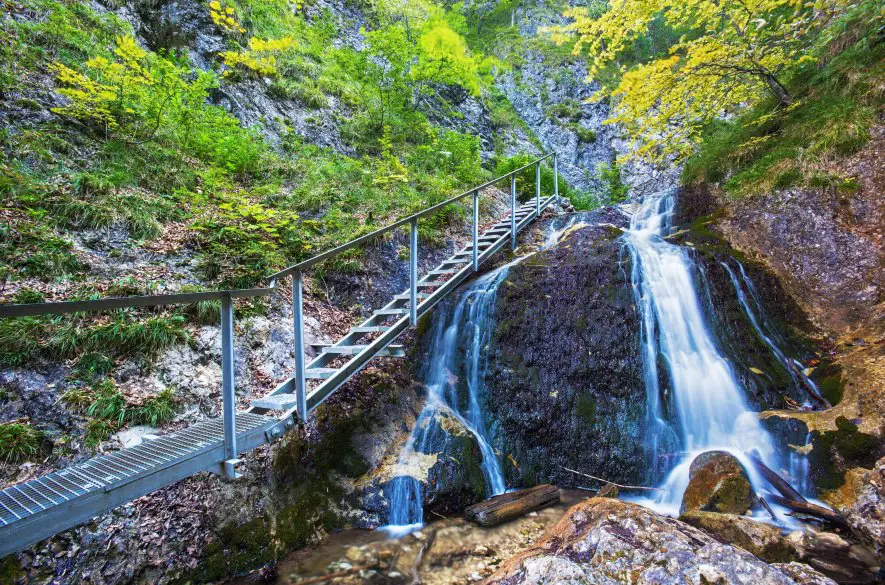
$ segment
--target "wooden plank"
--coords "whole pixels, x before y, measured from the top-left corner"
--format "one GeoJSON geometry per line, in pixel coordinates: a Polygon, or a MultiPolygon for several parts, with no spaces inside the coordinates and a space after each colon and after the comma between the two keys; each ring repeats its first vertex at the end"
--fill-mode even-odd
{"type": "Polygon", "coordinates": [[[558,502],[560,498],[559,488],[549,484],[543,484],[527,489],[503,494],[465,508],[465,518],[479,525],[488,527],[497,525],[558,502]]]}

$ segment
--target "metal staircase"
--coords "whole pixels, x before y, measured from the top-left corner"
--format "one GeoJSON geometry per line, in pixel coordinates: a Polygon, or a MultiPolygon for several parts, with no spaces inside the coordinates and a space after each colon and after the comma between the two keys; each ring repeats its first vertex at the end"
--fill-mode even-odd
{"type": "Polygon", "coordinates": [[[239,454],[277,440],[299,420],[305,421],[311,412],[374,357],[404,357],[404,347],[391,343],[509,242],[515,249],[517,234],[559,196],[556,155],[550,154],[464,193],[273,275],[265,288],[22,305],[0,305],[0,318],[62,314],[136,307],[173,305],[215,300],[221,302],[222,372],[222,416],[146,441],[137,446],[102,455],[0,491],[0,557],[25,548],[138,497],[207,469],[235,479],[239,454]],[[306,365],[303,329],[303,273],[314,265],[407,224],[410,228],[410,287],[334,343],[313,347],[320,353],[306,365]],[[293,325],[295,332],[295,373],[266,396],[251,401],[251,408],[237,412],[234,386],[233,299],[266,296],[286,277],[292,277],[293,325]],[[472,241],[419,279],[418,272],[418,219],[472,196],[472,241]],[[481,234],[478,230],[480,190],[509,178],[511,213],[481,234]],[[522,206],[516,206],[516,175],[535,165],[535,198],[522,206]],[[552,156],[554,171],[554,194],[542,199],[540,179],[541,163],[552,156]]]}

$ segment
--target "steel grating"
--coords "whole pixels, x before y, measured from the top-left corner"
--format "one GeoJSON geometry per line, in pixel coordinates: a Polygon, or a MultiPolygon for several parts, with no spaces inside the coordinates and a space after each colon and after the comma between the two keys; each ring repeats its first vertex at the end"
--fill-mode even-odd
{"type": "MultiPolygon", "coordinates": [[[[0,492],[0,556],[22,547],[21,541],[12,548],[12,535],[27,539],[30,543],[73,526],[87,518],[110,509],[107,505],[121,499],[113,496],[114,492],[124,492],[122,502],[131,499],[130,494],[141,495],[203,469],[211,468],[223,461],[224,432],[222,419],[218,418],[195,424],[185,429],[145,441],[137,446],[94,457],[86,461],[5,489],[0,492]],[[173,469],[187,463],[196,470],[183,474],[173,469]],[[81,508],[80,514],[68,513],[81,508]],[[88,500],[95,504],[82,506],[88,500]]],[[[281,422],[276,418],[240,411],[236,418],[237,439],[246,451],[266,442],[265,432],[281,422]]]]}
{"type": "MultiPolygon", "coordinates": [[[[140,445],[92,458],[82,463],[0,490],[0,558],[81,523],[96,515],[206,469],[218,470],[225,461],[224,421],[218,417],[145,442],[140,445]]],[[[411,297],[407,290],[332,346],[325,349],[306,368],[325,380],[308,393],[308,409],[312,410],[365,365],[372,357],[393,354],[388,345],[407,329],[409,318],[405,308],[411,297]],[[350,357],[338,368],[328,367],[332,358],[350,357]],[[375,340],[358,342],[366,334],[379,335],[375,340]]],[[[417,314],[423,315],[473,273],[472,244],[461,248],[417,284],[434,291],[416,293],[417,314]]],[[[253,449],[278,436],[291,425],[292,407],[280,417],[257,405],[236,415],[236,442],[239,453],[253,449]]],[[[502,248],[512,238],[510,217],[493,223],[478,239],[477,260],[481,263],[502,248]]],[[[556,198],[548,197],[538,202],[530,202],[516,209],[515,224],[517,234],[556,198]]],[[[267,398],[287,393],[293,382],[289,379],[274,390],[267,398]]]]}

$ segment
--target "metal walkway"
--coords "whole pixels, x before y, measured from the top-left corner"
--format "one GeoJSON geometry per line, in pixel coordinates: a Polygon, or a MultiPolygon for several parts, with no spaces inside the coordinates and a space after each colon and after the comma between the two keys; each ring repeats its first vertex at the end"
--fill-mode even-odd
{"type": "Polygon", "coordinates": [[[179,304],[211,300],[221,300],[222,366],[222,416],[106,455],[96,456],[86,461],[0,491],[0,559],[138,497],[207,469],[235,479],[239,454],[278,439],[346,382],[374,357],[403,357],[404,350],[390,344],[508,242],[515,248],[517,234],[558,197],[557,157],[550,154],[442,203],[275,274],[266,288],[22,305],[0,305],[0,318],[179,304]],[[304,353],[302,287],[304,269],[406,224],[410,229],[410,287],[335,343],[317,348],[320,354],[305,366],[304,353]],[[293,277],[293,326],[295,330],[295,373],[265,397],[253,400],[250,409],[237,412],[234,388],[233,298],[269,296],[282,278],[293,277]],[[473,206],[472,241],[419,280],[417,267],[418,219],[471,195],[473,206]],[[478,230],[479,190],[509,178],[511,213],[481,234],[478,230]],[[535,199],[516,207],[516,174],[535,165],[535,199]],[[554,194],[541,198],[540,162],[553,156],[554,194]]]}

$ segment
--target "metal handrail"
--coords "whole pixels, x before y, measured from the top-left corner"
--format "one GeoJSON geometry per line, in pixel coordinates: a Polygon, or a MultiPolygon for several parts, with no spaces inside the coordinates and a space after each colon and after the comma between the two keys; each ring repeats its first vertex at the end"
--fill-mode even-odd
{"type": "MultiPolygon", "coordinates": [[[[445,206],[472,195],[473,205],[472,214],[473,270],[478,271],[478,202],[480,190],[504,179],[510,178],[510,226],[512,248],[516,249],[516,175],[534,164],[535,170],[537,213],[540,214],[540,176],[541,162],[553,156],[554,180],[554,197],[558,198],[558,169],[556,153],[549,153],[523,166],[447,200],[327,251],[271,275],[267,287],[146,296],[118,297],[92,300],[45,303],[0,305],[0,318],[20,317],[47,314],[61,314],[122,308],[186,304],[210,300],[220,300],[221,357],[222,381],[222,410],[225,458],[219,471],[227,477],[237,477],[235,466],[238,461],[236,425],[236,397],[234,385],[234,312],[233,299],[266,296],[275,290],[280,279],[288,276],[292,276],[292,292],[295,366],[294,383],[299,420],[306,421],[308,413],[304,356],[305,352],[303,320],[303,270],[315,264],[404,225],[410,225],[409,244],[409,322],[412,327],[417,326],[418,246],[418,220],[445,206]]],[[[290,420],[291,414],[285,414],[282,420],[290,420]]]]}
{"type": "Polygon", "coordinates": [[[447,200],[431,206],[419,212],[397,221],[392,224],[359,237],[342,245],[317,255],[271,275],[271,279],[286,277],[299,270],[303,270],[322,261],[339,254],[353,247],[431,214],[441,208],[451,204],[516,174],[551,157],[555,153],[549,153],[521,167],[473,188],[447,200]]]}
{"type": "Polygon", "coordinates": [[[63,301],[47,303],[15,304],[0,304],[0,318],[8,318],[51,314],[55,315],[104,310],[139,307],[190,304],[200,301],[260,297],[270,295],[275,289],[279,279],[284,278],[402,226],[409,224],[438,210],[518,173],[551,157],[556,165],[556,153],[549,153],[519,168],[497,177],[447,200],[436,204],[387,226],[369,233],[270,275],[266,287],[185,293],[123,297],[117,297],[80,301],[63,301]]]}

